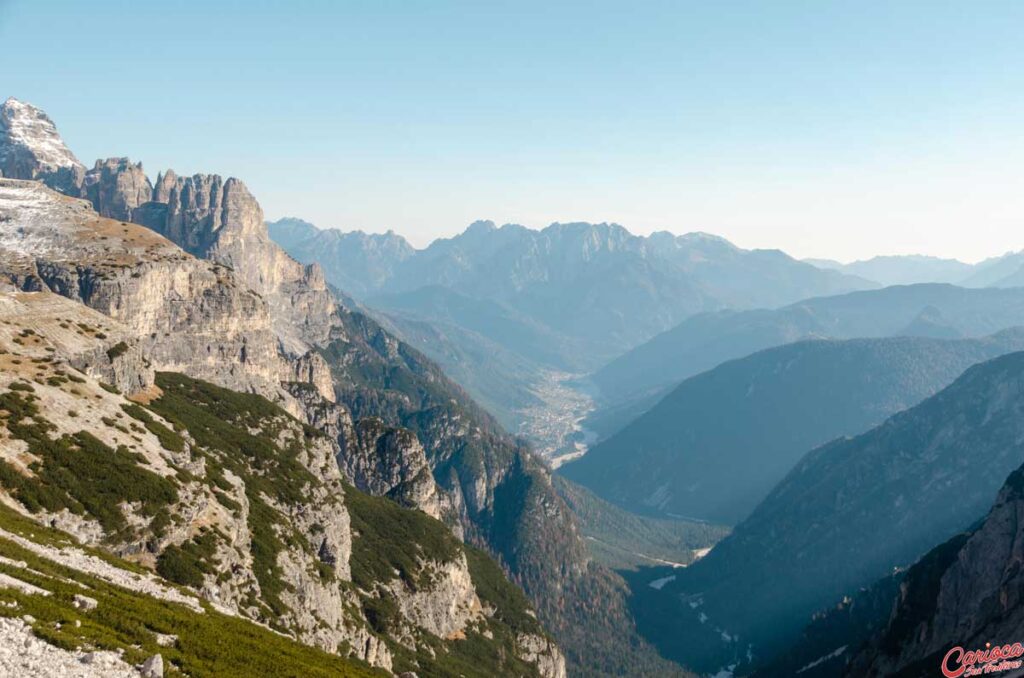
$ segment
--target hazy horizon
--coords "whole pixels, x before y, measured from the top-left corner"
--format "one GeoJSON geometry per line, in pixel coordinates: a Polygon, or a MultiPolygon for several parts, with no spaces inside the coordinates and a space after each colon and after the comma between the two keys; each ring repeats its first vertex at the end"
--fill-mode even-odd
{"type": "Polygon", "coordinates": [[[974,262],[1024,247],[1018,234],[1024,219],[1024,139],[1018,130],[1024,109],[1024,47],[1017,34],[1024,6],[1007,2],[974,7],[909,3],[839,3],[826,6],[650,3],[629,12],[612,2],[580,7],[536,4],[411,3],[398,12],[370,3],[304,2],[305,13],[264,3],[181,4],[173,13],[158,5],[0,2],[0,34],[10,54],[32,54],[6,73],[4,92],[48,111],[74,153],[89,166],[96,158],[127,155],[149,171],[212,172],[244,179],[271,219],[294,215],[326,228],[400,233],[417,247],[458,233],[478,218],[541,227],[553,222],[615,222],[642,236],[654,231],[714,233],[743,248],[780,249],[795,257],[854,261],[879,255],[918,254],[974,262]],[[95,49],[101,36],[116,36],[118,49],[95,49]]]}
{"type": "Polygon", "coordinates": [[[1021,250],[1008,250],[990,255],[976,260],[970,260],[954,257],[940,257],[919,252],[891,253],[882,252],[857,259],[834,257],[798,257],[780,247],[754,247],[748,248],[719,234],[706,231],[674,231],[667,229],[661,229],[644,233],[638,233],[625,224],[606,221],[591,222],[562,220],[540,225],[534,225],[515,222],[500,223],[486,218],[477,219],[448,234],[438,236],[422,244],[418,244],[407,235],[397,229],[389,228],[378,231],[369,231],[365,229],[355,228],[350,229],[319,224],[298,215],[290,214],[275,218],[266,218],[268,224],[284,220],[299,220],[311,224],[321,231],[339,231],[345,234],[358,233],[365,235],[385,235],[392,233],[404,239],[417,250],[425,249],[435,242],[441,240],[451,239],[463,233],[474,224],[480,222],[490,222],[498,229],[508,226],[516,226],[526,228],[532,231],[541,231],[551,226],[559,224],[587,223],[593,225],[609,224],[622,227],[634,235],[647,237],[657,232],[669,232],[676,236],[697,235],[705,235],[723,238],[743,249],[775,249],[780,250],[802,261],[831,261],[845,265],[877,258],[902,257],[919,257],[958,261],[968,264],[976,264],[988,259],[993,259],[1014,253],[1021,250]]]}

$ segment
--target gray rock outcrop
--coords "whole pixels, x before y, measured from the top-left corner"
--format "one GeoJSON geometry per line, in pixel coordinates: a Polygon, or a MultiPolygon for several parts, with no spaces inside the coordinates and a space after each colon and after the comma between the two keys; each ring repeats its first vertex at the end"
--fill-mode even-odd
{"type": "MultiPolygon", "coordinates": [[[[1024,571],[1021,566],[1024,561],[1024,471],[1024,467],[1011,474],[984,521],[973,531],[959,535],[925,555],[905,574],[887,626],[851,663],[846,673],[850,676],[922,675],[938,674],[941,660],[953,648],[959,646],[966,652],[1020,642],[1024,627],[1024,571]]],[[[949,668],[957,668],[953,660],[949,668]]]]}
{"type": "Polygon", "coordinates": [[[0,108],[0,176],[14,179],[41,180],[67,194],[78,195],[86,170],[64,143],[51,119],[40,109],[11,97],[0,108]]]}
{"type": "Polygon", "coordinates": [[[152,196],[154,203],[165,206],[161,220],[160,207],[147,207],[142,223],[165,236],[193,255],[230,266],[245,286],[261,294],[270,307],[276,332],[287,352],[297,355],[304,354],[312,344],[324,343],[330,332],[330,318],[335,306],[319,266],[303,266],[290,257],[269,238],[262,210],[244,183],[235,178],[223,179],[217,175],[197,175],[181,178],[170,170],[158,177],[152,196]]]}
{"type": "Polygon", "coordinates": [[[434,518],[441,518],[441,506],[438,489],[422,446],[416,436],[409,430],[388,427],[378,418],[367,418],[355,423],[353,435],[342,438],[342,446],[337,458],[340,469],[359,488],[371,494],[390,497],[405,505],[418,508],[434,518]]]}
{"type": "Polygon", "coordinates": [[[157,369],[182,372],[244,390],[255,390],[278,399],[281,365],[273,325],[265,301],[239,283],[227,267],[186,255],[172,243],[144,228],[99,217],[86,202],[65,197],[37,183],[0,179],[0,274],[23,290],[50,290],[96,310],[131,329],[148,361],[157,369]]]}
{"type": "Polygon", "coordinates": [[[81,191],[82,196],[91,202],[98,213],[102,216],[120,221],[134,221],[136,212],[141,205],[150,201],[152,194],[152,187],[143,170],[141,163],[132,163],[126,158],[112,158],[105,160],[97,160],[94,167],[86,172],[81,191]]]}

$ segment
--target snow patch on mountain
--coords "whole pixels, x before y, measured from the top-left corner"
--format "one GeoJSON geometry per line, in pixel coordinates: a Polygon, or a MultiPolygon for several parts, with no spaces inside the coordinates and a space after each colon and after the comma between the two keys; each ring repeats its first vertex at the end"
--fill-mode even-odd
{"type": "Polygon", "coordinates": [[[0,165],[11,154],[19,150],[31,153],[40,169],[52,171],[62,168],[85,168],[64,143],[51,119],[40,109],[11,97],[0,108],[0,165]]]}

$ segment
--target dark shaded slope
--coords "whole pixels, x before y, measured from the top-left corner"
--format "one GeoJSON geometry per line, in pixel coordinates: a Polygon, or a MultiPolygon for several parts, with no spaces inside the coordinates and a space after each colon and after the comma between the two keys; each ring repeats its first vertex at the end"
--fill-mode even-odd
{"type": "Polygon", "coordinates": [[[681,595],[694,606],[678,605],[678,626],[703,627],[694,616],[703,613],[708,623],[729,633],[714,645],[695,635],[672,650],[697,668],[713,668],[749,652],[762,659],[792,642],[814,612],[891,572],[894,567],[911,563],[935,544],[967,527],[986,511],[1006,475],[1024,460],[1024,353],[1013,353],[973,367],[945,390],[859,437],[834,441],[809,453],[736,531],[665,588],[666,595],[681,595]]]}
{"type": "Polygon", "coordinates": [[[631,510],[734,524],[746,517],[808,449],[842,435],[857,434],[944,388],[971,365],[1024,347],[1024,330],[1014,329],[983,339],[950,340],[902,337],[895,338],[797,342],[731,361],[683,382],[652,409],[578,460],[562,467],[558,472],[631,510]]]}

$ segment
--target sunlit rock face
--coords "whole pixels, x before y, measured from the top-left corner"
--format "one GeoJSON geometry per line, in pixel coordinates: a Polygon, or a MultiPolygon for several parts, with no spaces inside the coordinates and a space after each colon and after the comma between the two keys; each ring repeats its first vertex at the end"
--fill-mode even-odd
{"type": "Polygon", "coordinates": [[[5,177],[20,179],[36,179],[44,181],[65,193],[76,194],[82,185],[85,173],[85,168],[63,142],[53,122],[42,110],[11,97],[0,108],[0,174],[5,177]]]}

